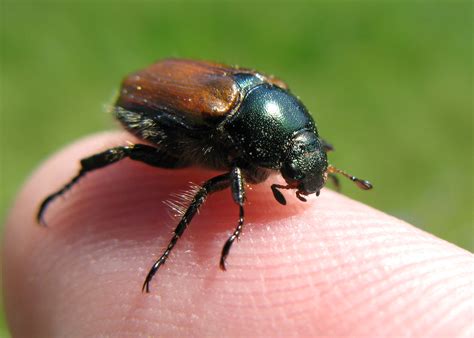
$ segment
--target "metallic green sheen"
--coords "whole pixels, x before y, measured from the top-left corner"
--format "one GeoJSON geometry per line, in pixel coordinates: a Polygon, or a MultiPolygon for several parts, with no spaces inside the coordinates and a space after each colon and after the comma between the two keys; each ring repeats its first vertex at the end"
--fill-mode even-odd
{"type": "Polygon", "coordinates": [[[225,128],[235,143],[244,153],[245,157],[264,167],[275,169],[280,169],[291,145],[291,141],[295,134],[303,130],[307,130],[318,136],[315,124],[304,105],[293,95],[286,90],[267,83],[263,83],[251,88],[244,98],[238,110],[230,120],[225,124],[225,128]]]}

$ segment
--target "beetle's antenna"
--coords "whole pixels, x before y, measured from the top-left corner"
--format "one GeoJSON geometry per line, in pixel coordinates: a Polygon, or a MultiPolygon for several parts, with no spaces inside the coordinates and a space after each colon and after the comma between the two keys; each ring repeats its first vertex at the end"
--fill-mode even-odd
{"type": "Polygon", "coordinates": [[[335,166],[329,165],[326,172],[330,174],[338,173],[348,178],[354,182],[359,188],[364,190],[368,190],[372,189],[372,185],[369,181],[360,179],[347,173],[344,171],[334,167],[335,166]]]}

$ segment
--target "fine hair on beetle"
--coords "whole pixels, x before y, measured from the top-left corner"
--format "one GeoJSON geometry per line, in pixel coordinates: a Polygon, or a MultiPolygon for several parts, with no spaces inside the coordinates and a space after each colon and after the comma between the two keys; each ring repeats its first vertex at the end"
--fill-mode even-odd
{"type": "Polygon", "coordinates": [[[280,79],[254,70],[210,62],[181,59],[164,59],[125,77],[113,110],[114,115],[124,128],[145,142],[114,147],[82,159],[78,173],[65,185],[45,198],[39,206],[37,221],[45,226],[44,215],[48,205],[71,188],[87,174],[127,158],[160,168],[175,169],[195,166],[223,172],[199,185],[191,185],[189,190],[175,194],[165,203],[179,220],[172,237],[159,259],[155,261],[145,278],[142,290],[149,293],[150,283],[158,270],[166,261],[174,247],[201,206],[212,193],[229,188],[238,211],[237,223],[232,234],[223,245],[219,263],[221,269],[226,271],[226,259],[234,242],[242,232],[244,222],[245,184],[256,184],[266,181],[273,174],[281,174],[287,184],[271,184],[272,196],[282,205],[286,205],[286,200],[280,190],[293,190],[299,200],[305,202],[307,194],[318,194],[329,178],[339,190],[337,173],[349,179],[362,189],[367,190],[372,188],[371,183],[349,174],[328,164],[327,153],[333,150],[332,145],[320,137],[316,124],[304,105],[280,79]]]}

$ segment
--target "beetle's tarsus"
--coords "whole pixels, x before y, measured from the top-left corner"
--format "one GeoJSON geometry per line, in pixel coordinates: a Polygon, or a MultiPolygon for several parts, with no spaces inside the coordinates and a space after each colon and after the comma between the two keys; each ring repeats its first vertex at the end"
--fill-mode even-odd
{"type": "Polygon", "coordinates": [[[43,200],[38,210],[37,217],[36,215],[37,222],[41,225],[46,226],[46,222],[44,220],[44,214],[46,210],[50,203],[56,199],[58,197],[62,195],[69,190],[78,182],[80,178],[84,176],[87,170],[81,169],[77,175],[68,183],[62,188],[56,192],[51,194],[43,200]]]}
{"type": "Polygon", "coordinates": [[[164,264],[164,260],[160,258],[153,266],[148,273],[143,284],[142,288],[142,292],[148,293],[150,292],[150,288],[149,285],[154,275],[158,270],[161,265],[164,264]]]}
{"type": "MultiPolygon", "coordinates": [[[[226,242],[222,250],[220,261],[219,267],[224,271],[228,270],[226,268],[226,260],[229,253],[231,247],[235,239],[238,238],[238,235],[234,234],[238,231],[237,228],[233,235],[232,234],[226,242]]],[[[242,226],[241,227],[240,221],[239,224],[240,230],[242,226]]]]}
{"type": "Polygon", "coordinates": [[[290,187],[277,184],[272,184],[271,187],[271,189],[273,193],[274,199],[275,197],[276,201],[282,205],[286,205],[287,203],[285,198],[283,194],[277,189],[290,189],[288,188],[290,187]]]}
{"type": "Polygon", "coordinates": [[[239,238],[242,232],[244,221],[244,209],[242,204],[239,204],[239,219],[238,224],[234,232],[228,239],[223,247],[221,255],[220,264],[219,263],[220,267],[223,271],[226,271],[226,267],[225,262],[232,246],[235,240],[239,238]]]}
{"type": "Polygon", "coordinates": [[[233,233],[228,239],[225,244],[222,250],[220,262],[220,268],[224,271],[226,270],[225,261],[235,240],[239,238],[242,232],[243,227],[244,223],[244,210],[243,206],[245,199],[245,195],[244,180],[240,168],[234,167],[231,173],[231,184],[232,194],[234,201],[239,207],[239,220],[236,228],[233,233]]]}
{"type": "Polygon", "coordinates": [[[45,227],[47,226],[46,222],[44,218],[44,213],[48,204],[56,197],[55,195],[51,195],[44,199],[39,208],[37,213],[36,218],[38,224],[45,227]]]}
{"type": "Polygon", "coordinates": [[[299,200],[303,202],[307,202],[307,199],[302,195],[300,191],[296,191],[296,195],[299,200]]]}
{"type": "Polygon", "coordinates": [[[149,281],[145,281],[143,284],[142,288],[142,292],[147,293],[151,292],[150,291],[149,286],[149,281]]]}
{"type": "Polygon", "coordinates": [[[225,271],[227,270],[226,265],[226,257],[222,256],[221,255],[219,266],[221,270],[225,271]]]}
{"type": "Polygon", "coordinates": [[[151,146],[140,144],[133,145],[114,147],[80,160],[81,168],[78,174],[68,183],[62,188],[56,192],[48,196],[42,203],[38,211],[37,218],[38,223],[46,225],[43,220],[43,216],[49,204],[55,199],[70,189],[87,173],[107,166],[117,162],[127,157],[133,160],[139,161],[157,167],[174,168],[179,166],[179,160],[176,158],[165,154],[161,154],[157,148],[151,146]]]}
{"type": "Polygon", "coordinates": [[[204,203],[208,196],[210,194],[229,187],[230,184],[229,173],[223,174],[210,179],[204,183],[202,187],[197,191],[191,203],[185,212],[175,230],[174,229],[174,234],[166,249],[157,261],[153,265],[147,275],[144,284],[144,288],[148,291],[149,290],[148,285],[151,281],[161,265],[165,263],[168,258],[170,253],[181,236],[182,236],[188,225],[197,212],[200,206],[204,203]]]}

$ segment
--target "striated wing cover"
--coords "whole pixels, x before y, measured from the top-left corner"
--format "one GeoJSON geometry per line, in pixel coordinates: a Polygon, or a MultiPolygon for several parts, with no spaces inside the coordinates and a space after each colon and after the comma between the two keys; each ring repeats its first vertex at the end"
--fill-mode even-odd
{"type": "Polygon", "coordinates": [[[128,110],[149,112],[158,111],[163,111],[196,121],[223,116],[234,108],[239,102],[240,96],[238,87],[231,74],[242,71],[220,64],[208,62],[177,59],[166,59],[156,63],[125,78],[116,105],[128,110]]]}

